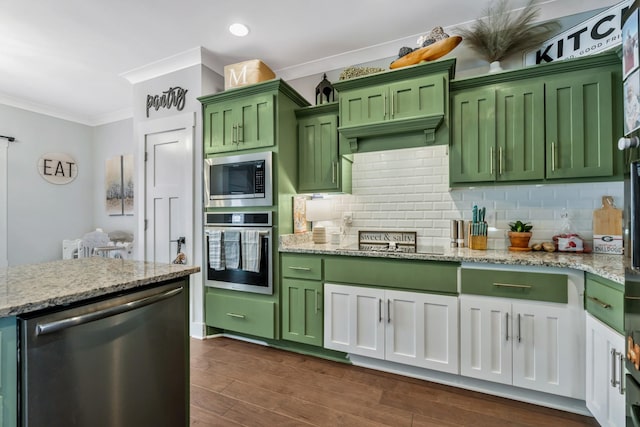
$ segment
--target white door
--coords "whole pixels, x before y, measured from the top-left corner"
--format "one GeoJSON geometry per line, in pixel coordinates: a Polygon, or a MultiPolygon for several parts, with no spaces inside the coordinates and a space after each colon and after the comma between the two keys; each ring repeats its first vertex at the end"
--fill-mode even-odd
{"type": "Polygon", "coordinates": [[[620,352],[624,352],[625,346],[624,337],[587,313],[586,318],[586,405],[601,426],[616,427],[625,425],[625,396],[619,383],[620,379],[620,374],[624,372],[624,366],[620,365],[620,352]]]}
{"type": "Polygon", "coordinates": [[[513,323],[513,385],[526,388],[580,399],[584,399],[584,375],[582,359],[573,354],[577,352],[577,337],[582,333],[582,329],[578,330],[573,320],[573,311],[563,304],[532,303],[514,303],[512,307],[513,323]]]}
{"type": "Polygon", "coordinates": [[[460,366],[461,374],[470,377],[508,384],[512,384],[512,335],[511,303],[499,299],[461,295],[460,300],[460,366]]]}
{"type": "MultiPolygon", "coordinates": [[[[186,202],[186,197],[189,193],[188,184],[191,175],[192,163],[188,157],[187,142],[191,132],[190,128],[146,135],[145,145],[146,159],[146,196],[145,217],[146,221],[145,240],[145,260],[154,262],[171,263],[177,258],[178,238],[192,237],[189,228],[192,208],[186,202]]],[[[186,259],[193,263],[192,253],[186,253],[189,245],[180,243],[181,251],[186,254],[186,259]]]]}
{"type": "Polygon", "coordinates": [[[8,141],[0,138],[0,268],[7,267],[8,265],[8,141]]]}

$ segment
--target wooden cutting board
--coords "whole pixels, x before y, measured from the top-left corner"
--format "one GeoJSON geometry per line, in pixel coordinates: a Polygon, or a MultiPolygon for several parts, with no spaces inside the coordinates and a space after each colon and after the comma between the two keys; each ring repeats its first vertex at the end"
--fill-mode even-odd
{"type": "Polygon", "coordinates": [[[622,210],[614,207],[613,202],[613,196],[602,196],[602,208],[595,210],[593,214],[593,235],[619,236],[622,235],[622,210]]]}

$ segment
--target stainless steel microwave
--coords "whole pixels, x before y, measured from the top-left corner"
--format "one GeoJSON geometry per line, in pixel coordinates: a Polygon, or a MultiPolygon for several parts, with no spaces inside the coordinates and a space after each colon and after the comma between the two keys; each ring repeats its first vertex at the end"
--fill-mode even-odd
{"type": "Polygon", "coordinates": [[[233,207],[256,206],[271,206],[273,201],[272,192],[272,151],[210,158],[204,160],[204,175],[205,207],[233,207]]]}

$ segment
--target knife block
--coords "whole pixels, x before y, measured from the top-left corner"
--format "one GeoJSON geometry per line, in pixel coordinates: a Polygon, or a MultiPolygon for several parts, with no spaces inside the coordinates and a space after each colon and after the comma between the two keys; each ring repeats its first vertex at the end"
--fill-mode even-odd
{"type": "Polygon", "coordinates": [[[468,245],[469,249],[480,250],[487,250],[487,235],[472,235],[471,232],[472,228],[472,224],[470,222],[468,225],[468,245]]]}

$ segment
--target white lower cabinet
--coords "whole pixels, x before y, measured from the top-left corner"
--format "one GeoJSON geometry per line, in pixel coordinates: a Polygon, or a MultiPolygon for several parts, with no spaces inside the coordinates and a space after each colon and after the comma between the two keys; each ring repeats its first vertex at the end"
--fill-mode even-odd
{"type": "Polygon", "coordinates": [[[579,399],[584,399],[583,363],[575,363],[580,357],[573,357],[582,347],[580,339],[582,329],[579,320],[580,313],[564,304],[559,304],[479,296],[460,295],[460,365],[461,375],[579,399]]]}
{"type": "Polygon", "coordinates": [[[624,369],[624,356],[625,344],[623,336],[611,328],[590,315],[586,314],[586,405],[601,426],[625,426],[624,369]]]}
{"type": "Polygon", "coordinates": [[[459,374],[458,341],[458,297],[374,288],[332,284],[324,284],[325,313],[324,322],[324,347],[349,353],[451,373],[459,374]]]}

